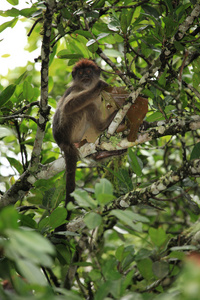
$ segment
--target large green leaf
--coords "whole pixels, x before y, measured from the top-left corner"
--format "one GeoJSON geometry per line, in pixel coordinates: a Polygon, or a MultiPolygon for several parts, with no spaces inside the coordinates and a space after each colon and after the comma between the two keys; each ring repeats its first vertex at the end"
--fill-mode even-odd
{"type": "Polygon", "coordinates": [[[91,212],[85,215],[87,216],[84,217],[84,221],[87,226],[89,229],[93,229],[100,225],[101,225],[102,221],[102,217],[98,214],[94,212],[91,212]]]}
{"type": "Polygon", "coordinates": [[[14,8],[4,11],[0,11],[0,15],[1,15],[5,17],[10,17],[8,16],[12,17],[16,17],[19,16],[20,12],[19,14],[19,10],[13,7],[14,8]]]}
{"type": "Polygon", "coordinates": [[[0,25],[0,32],[4,31],[6,28],[13,28],[16,24],[18,20],[19,19],[15,18],[13,20],[6,22],[0,25]]]}
{"type": "Polygon", "coordinates": [[[13,5],[18,5],[19,4],[19,0],[7,0],[7,2],[13,5]]]}
{"type": "Polygon", "coordinates": [[[20,272],[25,279],[31,284],[35,284],[44,286],[49,284],[47,282],[47,281],[40,267],[37,266],[31,262],[27,260],[22,259],[18,259],[16,262],[17,267],[18,267],[20,272]]]}
{"type": "Polygon", "coordinates": [[[113,187],[111,183],[105,178],[102,178],[99,183],[96,183],[95,188],[95,194],[97,201],[98,199],[99,204],[106,204],[113,200],[114,199],[113,192],[113,187]]]}
{"type": "Polygon", "coordinates": [[[62,59],[77,59],[82,58],[82,55],[78,53],[71,53],[67,50],[62,50],[58,52],[57,56],[62,59]]]}
{"type": "Polygon", "coordinates": [[[96,202],[91,198],[93,197],[90,197],[86,191],[78,190],[77,190],[72,193],[72,194],[76,201],[78,202],[79,206],[84,207],[91,207],[92,209],[96,208],[97,204],[97,202],[96,202]]]}
{"type": "Polygon", "coordinates": [[[24,80],[23,89],[23,95],[25,99],[26,100],[30,102],[31,102],[32,99],[34,95],[34,90],[31,84],[31,83],[26,80],[25,82],[24,80]]]}
{"type": "Polygon", "coordinates": [[[22,174],[23,170],[23,168],[22,164],[19,162],[20,161],[12,157],[8,157],[7,155],[7,159],[12,167],[13,167],[17,170],[19,174],[22,174]]]}
{"type": "Polygon", "coordinates": [[[141,176],[142,174],[142,163],[139,159],[135,154],[131,148],[129,148],[128,151],[128,157],[130,165],[132,169],[137,176],[141,176]]]}
{"type": "Polygon", "coordinates": [[[153,270],[152,271],[153,264],[150,258],[148,258],[138,261],[137,266],[141,274],[145,279],[149,280],[153,278],[154,277],[153,270]]]}
{"type": "Polygon", "coordinates": [[[159,247],[166,241],[167,237],[167,235],[164,230],[160,227],[158,229],[154,228],[150,228],[149,230],[149,234],[152,241],[155,245],[159,247]]]}
{"type": "Polygon", "coordinates": [[[143,222],[145,223],[150,221],[145,217],[142,216],[138,214],[136,214],[129,210],[122,211],[120,210],[112,210],[110,214],[115,216],[125,224],[126,224],[131,228],[136,231],[141,232],[142,232],[142,224],[143,222]]]}
{"type": "Polygon", "coordinates": [[[49,220],[49,222],[52,228],[54,229],[61,225],[61,224],[65,223],[67,215],[67,210],[63,207],[57,207],[51,214],[49,220]]]}
{"type": "Polygon", "coordinates": [[[0,107],[1,107],[10,99],[13,94],[15,90],[16,86],[15,84],[12,84],[10,85],[4,89],[0,95],[0,107]]]}
{"type": "Polygon", "coordinates": [[[5,232],[9,239],[7,246],[5,250],[6,255],[11,259],[17,260],[20,256],[31,261],[36,264],[39,264],[50,267],[52,264],[52,260],[50,256],[54,254],[55,253],[54,248],[50,242],[38,233],[34,231],[28,230],[13,230],[7,229],[5,232]]]}
{"type": "Polygon", "coordinates": [[[200,158],[200,142],[196,144],[193,148],[191,153],[190,160],[195,159],[196,159],[200,158]]]}

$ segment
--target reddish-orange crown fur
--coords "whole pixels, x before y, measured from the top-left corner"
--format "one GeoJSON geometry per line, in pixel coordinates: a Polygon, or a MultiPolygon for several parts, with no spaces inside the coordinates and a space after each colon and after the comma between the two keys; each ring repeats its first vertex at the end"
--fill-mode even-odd
{"type": "Polygon", "coordinates": [[[99,72],[101,71],[99,67],[94,61],[89,59],[84,58],[82,59],[81,59],[77,62],[73,68],[72,75],[74,76],[77,71],[77,70],[85,68],[94,68],[97,72],[101,73],[99,72]]]}

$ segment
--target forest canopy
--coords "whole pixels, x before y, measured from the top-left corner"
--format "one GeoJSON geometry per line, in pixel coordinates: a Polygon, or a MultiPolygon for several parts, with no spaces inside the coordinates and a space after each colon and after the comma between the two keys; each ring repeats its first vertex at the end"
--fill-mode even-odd
{"type": "Polygon", "coordinates": [[[5,20],[0,26],[0,33],[22,22],[27,33],[26,51],[33,53],[40,48],[40,55],[23,67],[17,67],[0,76],[0,250],[0,298],[5,299],[67,299],[139,299],[178,299],[185,300],[198,299],[200,291],[199,217],[200,211],[200,27],[200,1],[177,0],[125,1],[111,0],[67,1],[45,0],[27,1],[29,7],[19,8],[19,0],[6,0],[11,6],[6,10],[0,10],[0,15],[5,20]],[[93,59],[102,70],[101,78],[110,86],[102,94],[102,115],[117,108],[117,114],[110,126],[101,135],[88,134],[86,143],[79,145],[80,158],[76,172],[76,188],[73,194],[75,202],[64,206],[65,192],[65,164],[63,156],[52,135],[52,121],[59,99],[71,85],[73,65],[82,58],[93,59]],[[64,224],[65,231],[58,232],[57,228],[64,224]]]}

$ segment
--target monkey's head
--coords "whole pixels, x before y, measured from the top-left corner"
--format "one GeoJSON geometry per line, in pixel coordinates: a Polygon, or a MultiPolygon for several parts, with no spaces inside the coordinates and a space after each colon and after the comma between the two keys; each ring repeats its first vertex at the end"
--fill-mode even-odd
{"type": "Polygon", "coordinates": [[[72,75],[74,82],[80,86],[85,87],[90,86],[96,83],[99,79],[99,78],[101,71],[100,67],[93,61],[88,59],[81,59],[80,61],[76,63],[73,69],[72,74],[72,75]]]}

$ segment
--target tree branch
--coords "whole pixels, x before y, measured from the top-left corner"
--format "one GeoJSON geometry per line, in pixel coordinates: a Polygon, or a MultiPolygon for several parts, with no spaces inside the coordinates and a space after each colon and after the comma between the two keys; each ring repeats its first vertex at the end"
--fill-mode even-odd
{"type": "MultiPolygon", "coordinates": [[[[144,205],[153,206],[151,202],[151,198],[153,199],[156,195],[160,194],[168,188],[176,184],[189,176],[200,176],[200,159],[197,159],[183,163],[185,164],[175,171],[170,171],[152,184],[144,188],[138,188],[120,197],[112,202],[109,206],[105,208],[102,214],[107,214],[113,209],[121,209],[123,210],[131,206],[140,205],[144,205]]],[[[76,232],[80,230],[82,231],[85,226],[84,219],[84,214],[82,216],[72,221],[67,224],[67,230],[69,231],[76,232]]]]}
{"type": "Polygon", "coordinates": [[[44,14],[44,18],[43,27],[44,32],[41,51],[41,57],[42,61],[41,70],[41,95],[39,107],[40,107],[40,111],[37,130],[35,141],[32,153],[31,161],[29,167],[29,172],[34,172],[37,170],[40,158],[40,155],[42,147],[43,140],[45,132],[46,122],[47,124],[50,108],[48,105],[48,80],[49,64],[50,46],[51,30],[52,26],[53,10],[55,6],[54,1],[48,0],[46,3],[46,10],[44,14]]]}
{"type": "Polygon", "coordinates": [[[152,184],[144,188],[139,188],[124,195],[119,198],[112,203],[112,209],[115,208],[122,208],[122,209],[133,205],[144,204],[149,204],[149,200],[159,194],[166,190],[168,188],[176,184],[189,176],[200,176],[200,159],[196,159],[188,162],[186,161],[180,168],[173,172],[174,171],[169,171],[168,173],[152,184]]]}
{"type": "MultiPolygon", "coordinates": [[[[109,151],[124,149],[135,146],[135,145],[142,144],[153,139],[168,135],[174,135],[178,133],[184,133],[190,131],[194,131],[200,128],[200,116],[196,115],[191,118],[179,118],[173,119],[168,122],[162,121],[157,122],[157,127],[151,128],[146,132],[139,134],[138,139],[134,142],[130,142],[126,139],[121,140],[121,137],[118,143],[116,143],[116,139],[112,145],[112,139],[108,142],[102,141],[100,145],[98,139],[95,144],[91,143],[87,143],[80,148],[80,155],[82,158],[94,153],[97,152],[97,149],[101,149],[109,151]]],[[[34,183],[39,179],[44,179],[48,180],[58,173],[64,170],[65,168],[64,158],[61,157],[55,161],[49,164],[43,166],[39,165],[38,169],[33,173],[29,172],[29,170],[22,174],[12,187],[1,197],[0,204],[0,208],[6,206],[10,204],[15,204],[17,201],[22,199],[33,186],[34,183]]]]}

